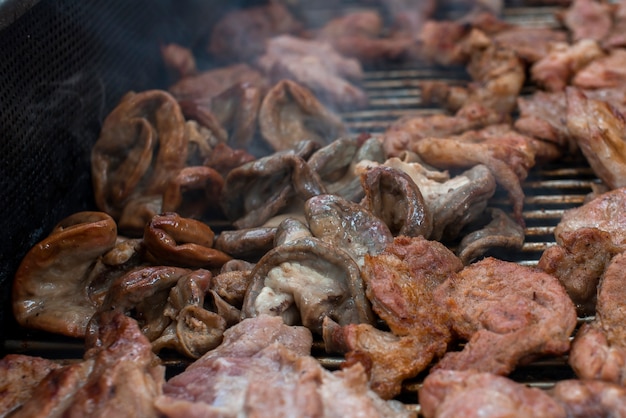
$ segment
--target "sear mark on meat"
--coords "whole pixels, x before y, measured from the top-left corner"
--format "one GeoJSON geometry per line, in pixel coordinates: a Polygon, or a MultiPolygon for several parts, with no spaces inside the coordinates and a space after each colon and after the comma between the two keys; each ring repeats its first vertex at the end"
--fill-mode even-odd
{"type": "Polygon", "coordinates": [[[484,372],[466,371],[436,370],[427,376],[418,393],[422,413],[425,418],[446,418],[459,416],[480,418],[513,417],[527,417],[562,418],[569,417],[564,407],[541,389],[528,387],[502,376],[484,372]]]}
{"type": "Polygon", "coordinates": [[[572,345],[569,357],[569,363],[581,379],[596,379],[615,383],[623,386],[626,382],[626,329],[624,325],[626,317],[623,306],[625,283],[626,253],[622,253],[613,257],[601,278],[598,289],[598,296],[594,321],[584,324],[577,333],[572,345]]]}
{"type": "Polygon", "coordinates": [[[596,175],[611,189],[626,186],[626,136],[624,132],[626,128],[626,118],[606,102],[587,98],[583,92],[572,87],[567,89],[567,126],[570,133],[575,140],[596,175]]]}
{"type": "Polygon", "coordinates": [[[468,341],[462,351],[448,352],[435,367],[439,369],[464,370],[472,369],[504,375],[513,371],[518,364],[523,364],[543,355],[558,355],[567,352],[570,346],[569,338],[575,328],[577,317],[574,305],[563,287],[556,278],[539,270],[492,258],[486,258],[465,268],[436,289],[434,293],[435,302],[450,314],[453,332],[459,337],[468,341]]]}
{"type": "Polygon", "coordinates": [[[626,249],[626,237],[623,226],[626,221],[624,216],[626,204],[626,189],[622,188],[601,194],[580,207],[567,210],[554,230],[556,245],[547,249],[539,260],[538,267],[559,279],[576,305],[580,315],[588,315],[593,313],[596,300],[596,290],[599,279],[612,257],[626,249]]]}
{"type": "Polygon", "coordinates": [[[263,314],[282,317],[287,324],[301,323],[315,333],[321,334],[323,318],[327,316],[342,324],[367,322],[373,324],[373,314],[365,296],[364,287],[359,268],[350,255],[340,247],[325,242],[317,238],[307,237],[290,241],[269,251],[256,265],[251,274],[250,284],[246,293],[242,313],[244,317],[253,317],[263,314]]]}
{"type": "Polygon", "coordinates": [[[162,392],[165,368],[161,366],[158,358],[152,353],[150,343],[140,331],[135,321],[119,312],[98,313],[93,320],[100,325],[91,327],[86,339],[86,350],[83,361],[65,366],[52,371],[34,390],[30,399],[12,416],[19,417],[77,416],[101,417],[121,416],[136,417],[159,417],[154,405],[155,400],[162,392]]]}
{"type": "Polygon", "coordinates": [[[345,127],[340,117],[321,103],[309,89],[291,80],[284,79],[274,85],[263,99],[259,113],[259,127],[261,135],[265,140],[275,151],[279,151],[292,148],[299,142],[305,140],[313,141],[322,146],[326,145],[345,133],[345,127]]]}
{"type": "Polygon", "coordinates": [[[19,354],[9,354],[0,360],[0,416],[4,417],[9,416],[13,411],[17,410],[26,402],[32,398],[32,394],[35,389],[46,376],[52,371],[62,367],[60,363],[50,360],[42,358],[19,354]]]}
{"type": "Polygon", "coordinates": [[[324,321],[323,337],[327,351],[346,353],[346,364],[361,362],[369,370],[371,387],[383,398],[392,398],[400,393],[403,380],[414,377],[427,368],[433,360],[444,354],[451,337],[449,330],[449,318],[446,312],[436,305],[431,292],[451,274],[461,270],[463,266],[459,259],[441,243],[427,240],[422,237],[398,237],[379,255],[366,257],[362,275],[366,282],[366,293],[375,312],[388,325],[391,332],[382,331],[368,324],[353,324],[341,326],[328,319],[324,321]]]}
{"type": "Polygon", "coordinates": [[[348,201],[338,196],[330,194],[322,194],[308,199],[305,203],[305,214],[311,233],[317,238],[334,247],[339,248],[348,253],[359,266],[363,266],[363,260],[366,254],[374,255],[380,253],[389,243],[393,241],[393,237],[387,225],[378,217],[362,205],[348,201]]]}

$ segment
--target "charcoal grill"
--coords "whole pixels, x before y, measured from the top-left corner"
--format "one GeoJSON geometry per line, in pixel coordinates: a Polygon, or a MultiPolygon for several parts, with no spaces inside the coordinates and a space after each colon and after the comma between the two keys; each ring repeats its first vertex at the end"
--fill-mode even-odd
{"type": "MultiPolygon", "coordinates": [[[[60,219],[74,212],[94,208],[89,173],[89,152],[97,137],[102,120],[126,91],[167,87],[168,80],[158,50],[160,42],[175,41],[190,45],[203,35],[199,22],[209,24],[219,17],[219,1],[188,0],[184,2],[104,0],[85,2],[43,0],[19,1],[0,1],[0,135],[1,141],[0,189],[3,197],[0,215],[5,236],[1,245],[0,285],[3,310],[0,310],[2,354],[21,353],[71,361],[82,358],[82,342],[71,339],[19,328],[11,317],[9,300],[12,277],[23,255],[47,234],[60,219]],[[201,3],[203,14],[184,14],[201,3]]],[[[499,258],[531,266],[536,264],[544,250],[554,244],[553,231],[565,210],[581,205],[598,180],[582,158],[572,158],[561,162],[535,167],[523,185],[526,196],[524,211],[526,241],[521,251],[501,251],[493,254],[499,258]]],[[[371,100],[368,109],[342,113],[347,126],[356,132],[382,133],[393,120],[408,114],[431,114],[443,111],[422,103],[419,85],[424,80],[465,81],[468,77],[463,68],[397,65],[367,70],[363,84],[371,100]]],[[[540,360],[518,369],[510,376],[516,381],[540,388],[550,388],[556,381],[574,376],[564,356],[540,360]]],[[[506,21],[529,26],[557,25],[553,15],[557,7],[525,7],[518,2],[508,4],[504,17],[506,21]]],[[[410,409],[419,411],[417,392],[421,381],[420,377],[405,383],[400,398],[410,409]]],[[[321,364],[330,369],[338,368],[343,358],[325,355],[321,342],[317,342],[313,350],[321,364]]],[[[170,376],[180,371],[188,363],[178,358],[164,358],[170,376]]],[[[505,192],[499,191],[490,202],[491,206],[511,211],[505,192]]],[[[319,20],[330,16],[323,2],[306,12],[319,20]]],[[[527,86],[524,93],[532,93],[532,86],[527,86]]],[[[349,0],[345,7],[355,7],[349,0]]],[[[592,318],[579,318],[580,323],[592,318]]]]}

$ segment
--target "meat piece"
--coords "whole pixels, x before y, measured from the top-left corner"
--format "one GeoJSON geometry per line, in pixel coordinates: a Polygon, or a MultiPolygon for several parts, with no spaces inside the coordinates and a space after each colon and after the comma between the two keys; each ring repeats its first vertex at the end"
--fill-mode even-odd
{"type": "Polygon", "coordinates": [[[9,354],[0,360],[0,416],[4,417],[8,416],[14,411],[19,409],[26,401],[32,398],[32,393],[42,380],[52,371],[58,369],[63,366],[57,362],[39,357],[16,354],[9,354]]]}
{"type": "Polygon", "coordinates": [[[470,27],[462,21],[440,20],[433,20],[429,19],[422,24],[418,32],[413,35],[415,39],[414,43],[410,46],[408,54],[411,59],[415,61],[446,66],[466,64],[469,53],[463,47],[462,41],[468,34],[470,27]]]}
{"type": "Polygon", "coordinates": [[[246,292],[243,308],[243,317],[252,317],[264,314],[282,317],[287,324],[302,324],[315,333],[321,334],[323,318],[327,316],[342,324],[366,322],[373,323],[373,316],[369,304],[365,296],[364,286],[358,266],[347,252],[337,246],[326,243],[317,238],[305,237],[286,243],[271,250],[257,263],[250,276],[250,284],[246,292]]]}
{"type": "Polygon", "coordinates": [[[589,39],[583,39],[570,46],[568,43],[554,43],[546,55],[532,65],[531,70],[531,78],[540,86],[549,91],[563,91],[567,85],[569,85],[572,79],[576,77],[577,73],[591,62],[604,56],[604,53],[596,41],[589,39]]]}
{"type": "Polygon", "coordinates": [[[20,325],[75,337],[84,337],[87,325],[90,319],[98,309],[111,283],[106,281],[94,281],[95,277],[90,274],[98,258],[115,247],[117,236],[117,228],[113,219],[107,214],[100,212],[80,212],[63,219],[53,230],[49,236],[31,248],[22,261],[15,275],[12,291],[12,303],[14,316],[20,325]]]}
{"type": "Polygon", "coordinates": [[[517,102],[520,115],[514,125],[515,129],[523,134],[546,141],[557,144],[560,148],[565,149],[573,153],[577,148],[576,141],[572,139],[567,128],[567,121],[566,117],[567,105],[565,93],[560,91],[551,93],[538,90],[530,96],[520,96],[517,102]]]}
{"type": "Polygon", "coordinates": [[[230,11],[223,16],[213,27],[208,47],[208,51],[219,60],[228,62],[249,61],[261,55],[265,50],[265,41],[278,34],[295,34],[302,29],[302,25],[281,2],[272,1],[267,4],[230,11]]]}
{"type": "Polygon", "coordinates": [[[465,168],[483,164],[491,170],[497,182],[507,190],[513,206],[513,216],[517,222],[523,225],[522,211],[524,200],[524,193],[521,186],[521,181],[525,179],[529,169],[535,165],[535,152],[532,139],[516,132],[507,125],[493,125],[478,131],[468,131],[461,135],[444,138],[436,137],[423,139],[412,144],[411,150],[418,154],[426,163],[439,168],[465,168]]]}
{"type": "Polygon", "coordinates": [[[492,220],[482,228],[471,232],[464,236],[457,248],[456,251],[463,264],[467,265],[471,262],[483,255],[489,250],[495,248],[510,248],[516,250],[520,250],[523,246],[525,238],[525,232],[523,228],[500,209],[493,208],[489,210],[492,220]]]}
{"type": "Polygon", "coordinates": [[[489,125],[503,122],[506,117],[478,103],[473,103],[461,108],[455,115],[439,114],[429,115],[407,116],[400,118],[391,124],[382,137],[384,149],[389,157],[394,157],[405,151],[411,150],[417,142],[428,137],[445,137],[462,133],[469,130],[482,128],[489,125]]]}
{"type": "Polygon", "coordinates": [[[202,222],[192,219],[180,217],[178,214],[170,212],[155,216],[145,228],[143,241],[150,254],[156,258],[157,264],[162,265],[175,265],[183,267],[203,267],[212,268],[219,267],[232,258],[227,254],[212,247],[214,234],[209,226],[202,222]]]}
{"type": "MultiPolygon", "coordinates": [[[[487,205],[487,200],[492,197],[496,189],[496,182],[494,176],[485,165],[477,165],[451,178],[448,172],[442,172],[428,169],[417,161],[403,160],[394,157],[387,160],[383,165],[399,170],[408,174],[419,189],[432,216],[432,229],[429,235],[424,237],[435,240],[454,240],[463,227],[481,217],[487,205]]],[[[365,162],[359,169],[365,173],[377,165],[365,162]]]]}
{"type": "Polygon", "coordinates": [[[437,365],[438,369],[467,370],[472,369],[504,375],[508,374],[520,363],[526,363],[543,355],[559,355],[568,351],[570,344],[569,338],[575,328],[577,319],[575,307],[563,287],[555,277],[535,269],[492,258],[486,258],[464,268],[459,274],[453,275],[434,291],[434,301],[449,313],[454,333],[468,342],[461,352],[448,352],[437,365]]]}
{"type": "Polygon", "coordinates": [[[563,406],[553,399],[545,392],[540,389],[528,387],[507,378],[489,373],[468,371],[436,370],[427,376],[418,392],[422,413],[425,418],[443,418],[459,416],[480,418],[513,416],[518,417],[527,417],[564,418],[568,416],[563,406]]]}
{"type": "Polygon", "coordinates": [[[383,319],[393,333],[400,336],[420,332],[441,336],[445,345],[448,332],[448,313],[438,308],[433,300],[432,292],[452,274],[460,271],[463,267],[461,261],[447,248],[439,242],[426,240],[422,237],[397,237],[381,254],[366,257],[366,263],[363,269],[363,275],[366,285],[366,293],[374,311],[383,319]]]}
{"type": "Polygon", "coordinates": [[[151,90],[138,93],[128,93],[105,119],[98,139],[92,148],[91,163],[95,200],[99,209],[118,219],[129,199],[139,196],[159,195],[163,193],[169,180],[183,168],[187,159],[188,138],[185,134],[185,120],[179,105],[169,93],[159,90],[151,90]]]}
{"type": "Polygon", "coordinates": [[[204,103],[217,96],[223,93],[234,86],[244,84],[261,88],[266,87],[267,81],[259,71],[244,63],[239,63],[206,71],[193,75],[185,77],[169,87],[169,91],[177,100],[187,100],[192,101],[199,100],[204,103]]]}
{"type": "Polygon", "coordinates": [[[614,8],[612,16],[613,22],[610,32],[606,35],[602,41],[602,46],[607,50],[626,47],[626,2],[622,1],[614,2],[614,8]]]}
{"type": "Polygon", "coordinates": [[[364,196],[364,192],[357,169],[358,164],[362,161],[383,162],[386,157],[381,143],[377,138],[371,137],[364,140],[358,137],[350,136],[339,138],[331,143],[315,152],[307,161],[308,165],[312,167],[320,176],[329,194],[335,194],[354,202],[359,202],[364,196]]]}
{"type": "Polygon", "coordinates": [[[385,223],[362,205],[348,201],[338,196],[329,194],[324,194],[312,197],[305,202],[305,214],[311,233],[316,237],[334,247],[339,248],[348,253],[359,266],[363,266],[363,260],[366,254],[375,255],[380,253],[393,239],[392,235],[385,223]]]}
{"type": "Polygon", "coordinates": [[[609,2],[594,0],[574,0],[570,6],[561,13],[557,13],[557,17],[571,33],[573,41],[578,41],[584,39],[589,39],[599,41],[606,37],[610,30],[612,25],[612,8],[609,2]]]}
{"type": "Polygon", "coordinates": [[[351,82],[360,80],[363,76],[363,71],[359,62],[355,59],[343,57],[328,43],[312,40],[308,40],[286,35],[273,38],[267,42],[267,52],[257,60],[257,65],[274,80],[278,81],[285,78],[293,80],[313,91],[319,99],[330,106],[342,109],[361,108],[367,105],[367,97],[365,92],[351,82]]]}
{"type": "Polygon", "coordinates": [[[623,310],[624,284],[624,270],[626,266],[626,253],[622,253],[613,257],[601,278],[598,289],[598,295],[595,318],[593,322],[584,324],[578,332],[573,342],[568,361],[578,376],[583,379],[596,379],[616,383],[623,386],[626,382],[626,329],[623,324],[626,317],[623,310]]]}
{"type": "Polygon", "coordinates": [[[579,314],[588,315],[593,313],[596,301],[596,292],[598,281],[612,257],[626,249],[626,236],[623,231],[624,218],[622,214],[626,203],[626,189],[617,189],[598,196],[580,207],[567,210],[562,217],[554,232],[557,245],[547,249],[539,260],[538,267],[558,278],[563,284],[577,307],[579,314]]]}
{"type": "Polygon", "coordinates": [[[274,227],[259,227],[245,229],[221,231],[215,242],[215,248],[233,257],[246,259],[251,258],[259,258],[273,247],[274,240],[278,229],[274,227]]]}
{"type": "Polygon", "coordinates": [[[390,17],[392,24],[393,37],[407,36],[411,36],[418,33],[425,21],[434,14],[437,4],[436,0],[380,0],[382,5],[390,17]]]}
{"type": "Polygon", "coordinates": [[[209,167],[202,166],[186,167],[182,169],[174,176],[169,181],[163,193],[161,212],[176,212],[186,218],[201,219],[205,217],[207,213],[214,212],[218,207],[216,202],[220,197],[224,181],[223,177],[215,170],[209,167]]]}
{"type": "Polygon", "coordinates": [[[418,187],[409,175],[399,170],[384,166],[380,166],[367,171],[361,176],[365,195],[362,204],[379,218],[383,220],[393,235],[416,236],[424,236],[429,237],[433,228],[432,215],[418,187]]]}
{"type": "Polygon", "coordinates": [[[302,141],[295,149],[278,152],[243,165],[231,171],[226,179],[220,204],[225,215],[233,221],[233,225],[238,229],[255,227],[260,226],[288,205],[291,199],[296,196],[304,200],[316,195],[325,193],[326,191],[317,173],[311,169],[305,161],[318,146],[310,141],[302,141]]]}
{"type": "Polygon", "coordinates": [[[161,45],[161,53],[165,66],[171,72],[173,80],[177,80],[186,76],[194,75],[197,71],[195,59],[191,50],[175,43],[168,44],[161,45]]]}
{"type": "Polygon", "coordinates": [[[526,79],[526,71],[524,63],[514,51],[507,49],[492,41],[482,32],[475,29],[468,35],[464,45],[470,58],[466,68],[472,79],[468,101],[477,102],[488,108],[502,114],[509,114],[514,110],[517,98],[526,79]]]}
{"type": "Polygon", "coordinates": [[[626,390],[623,386],[607,382],[595,380],[577,380],[571,379],[557,382],[556,385],[548,392],[552,397],[565,408],[568,417],[573,418],[584,418],[593,416],[600,417],[619,417],[626,416],[626,390]]]}
{"type": "Polygon", "coordinates": [[[371,386],[382,398],[391,398],[399,394],[403,380],[414,377],[445,352],[450,337],[447,313],[436,305],[432,298],[432,290],[446,279],[449,274],[460,270],[462,265],[452,252],[440,243],[422,238],[398,237],[378,256],[367,256],[363,271],[367,294],[374,310],[389,327],[391,332],[382,331],[365,324],[353,324],[342,327],[327,320],[324,323],[323,336],[327,351],[338,351],[346,353],[347,364],[361,362],[369,369],[371,386]]]}
{"type": "Polygon", "coordinates": [[[345,128],[341,118],[319,102],[312,92],[308,89],[291,80],[282,80],[272,87],[263,100],[259,114],[259,128],[262,136],[274,150],[278,151],[291,148],[301,140],[311,140],[317,142],[320,146],[326,145],[345,133],[345,128]]]}
{"type": "Polygon", "coordinates": [[[159,417],[154,405],[155,398],[161,394],[164,381],[164,367],[160,365],[157,357],[152,353],[150,344],[141,332],[134,320],[120,313],[109,312],[98,315],[97,322],[101,325],[86,337],[87,350],[83,361],[54,370],[34,390],[31,398],[12,416],[19,417],[79,416],[98,417],[124,416],[135,417],[159,417]]]}
{"type": "Polygon", "coordinates": [[[516,26],[497,32],[492,38],[495,43],[506,49],[511,49],[526,62],[531,64],[538,61],[548,54],[553,44],[567,41],[567,32],[551,28],[516,26]]]}
{"type": "Polygon", "coordinates": [[[327,41],[342,55],[358,59],[361,63],[374,64],[382,62],[397,61],[404,57],[411,42],[410,38],[397,38],[383,37],[384,23],[382,18],[378,12],[373,10],[358,10],[339,17],[336,17],[328,21],[315,35],[316,39],[327,41]]]}
{"type": "Polygon", "coordinates": [[[567,126],[570,133],[576,142],[595,173],[608,187],[612,189],[626,186],[626,137],[624,133],[626,126],[626,118],[605,102],[589,99],[581,92],[574,88],[567,88],[567,126]]]}
{"type": "Polygon", "coordinates": [[[369,385],[382,399],[391,399],[401,393],[401,385],[404,380],[412,378],[428,368],[433,359],[445,351],[445,338],[438,338],[427,332],[411,334],[403,336],[397,336],[392,333],[383,331],[369,324],[352,324],[341,326],[326,318],[324,322],[323,338],[325,343],[326,351],[333,352],[345,353],[345,359],[344,368],[360,363],[367,371],[369,376],[369,385]]]}
{"type": "Polygon", "coordinates": [[[253,266],[251,266],[244,270],[222,271],[213,278],[211,285],[211,290],[220,296],[224,301],[237,308],[241,308],[244,300],[246,290],[249,284],[249,276],[253,266]]]}
{"type": "Polygon", "coordinates": [[[300,416],[315,416],[326,417],[351,415],[356,413],[365,416],[407,417],[412,415],[397,406],[396,402],[384,402],[367,387],[367,379],[363,368],[357,365],[349,369],[332,373],[323,369],[316,360],[308,355],[312,342],[310,333],[302,328],[285,326],[280,319],[261,316],[253,319],[248,319],[230,329],[224,343],[219,347],[191,365],[185,372],[170,379],[164,388],[164,394],[156,402],[157,407],[166,417],[211,416],[216,415],[228,417],[243,416],[270,416],[277,417],[300,416]]]}
{"type": "Polygon", "coordinates": [[[585,89],[610,88],[616,88],[622,86],[626,80],[626,72],[623,68],[626,63],[626,50],[618,48],[610,51],[609,54],[598,58],[593,61],[576,73],[575,77],[571,80],[573,85],[585,89]]]}

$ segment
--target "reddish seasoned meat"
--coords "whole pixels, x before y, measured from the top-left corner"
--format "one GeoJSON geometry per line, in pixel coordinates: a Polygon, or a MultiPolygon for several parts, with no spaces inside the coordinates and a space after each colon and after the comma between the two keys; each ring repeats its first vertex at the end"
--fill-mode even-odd
{"type": "Polygon", "coordinates": [[[62,367],[59,363],[43,358],[17,354],[9,354],[0,360],[0,416],[4,417],[9,415],[13,411],[19,408],[32,397],[32,393],[42,380],[52,371],[62,367]]]}
{"type": "Polygon", "coordinates": [[[548,54],[552,44],[567,41],[567,32],[550,28],[516,26],[512,28],[503,30],[495,34],[492,38],[495,43],[506,49],[511,49],[526,62],[531,64],[538,61],[548,54]]]}
{"type": "Polygon", "coordinates": [[[285,326],[280,318],[261,316],[253,319],[247,319],[229,329],[226,333],[224,343],[192,364],[185,372],[170,379],[164,387],[164,394],[156,402],[157,408],[167,417],[212,416],[268,416],[277,417],[300,416],[343,416],[357,412],[366,416],[409,416],[407,412],[396,408],[395,404],[384,402],[368,389],[366,376],[362,367],[358,366],[333,374],[323,369],[316,360],[308,355],[312,341],[311,334],[305,328],[285,326]]]}
{"type": "Polygon", "coordinates": [[[580,378],[585,379],[596,379],[616,383],[622,386],[626,384],[626,313],[623,307],[623,302],[626,290],[626,277],[624,273],[626,266],[626,253],[621,253],[613,258],[602,276],[599,284],[595,318],[593,322],[584,324],[576,335],[569,356],[569,363],[580,378]]]}
{"type": "Polygon", "coordinates": [[[622,1],[615,2],[615,8],[613,14],[613,24],[610,33],[608,33],[602,41],[602,45],[605,49],[610,50],[616,48],[622,48],[626,46],[626,2],[622,1]]]}
{"type": "Polygon", "coordinates": [[[520,114],[514,125],[516,130],[526,135],[557,144],[560,148],[572,151],[576,149],[577,145],[571,138],[566,123],[566,116],[567,107],[566,98],[564,92],[558,92],[550,93],[539,90],[530,96],[518,97],[517,103],[520,114]]]}
{"type": "Polygon", "coordinates": [[[363,76],[362,68],[357,60],[340,55],[328,42],[309,40],[287,35],[271,38],[267,43],[266,53],[257,60],[257,65],[273,80],[291,79],[312,90],[320,100],[340,109],[361,108],[367,105],[367,97],[365,92],[348,80],[360,80],[363,76]]]}
{"type": "Polygon", "coordinates": [[[302,29],[302,25],[281,2],[272,1],[260,6],[246,8],[230,11],[219,20],[213,27],[208,47],[208,51],[221,61],[234,62],[251,60],[263,54],[265,50],[265,41],[276,35],[285,34],[295,34],[302,29]]]}
{"type": "Polygon", "coordinates": [[[609,88],[617,88],[623,85],[626,80],[626,50],[621,48],[617,48],[610,51],[609,54],[598,58],[591,62],[586,66],[578,71],[572,80],[572,84],[578,87],[586,89],[609,88]]]}
{"type": "Polygon", "coordinates": [[[434,418],[471,417],[480,418],[523,417],[564,418],[568,416],[563,406],[553,399],[545,392],[540,389],[528,387],[504,377],[488,373],[481,373],[470,371],[437,370],[428,375],[418,393],[422,413],[425,418],[434,418]]]}
{"type": "Polygon", "coordinates": [[[424,162],[438,168],[468,168],[482,163],[491,170],[497,182],[505,188],[509,194],[513,207],[513,215],[516,221],[523,225],[522,211],[523,207],[524,195],[520,182],[525,179],[529,169],[535,165],[536,150],[534,140],[516,132],[507,125],[493,125],[478,131],[467,131],[459,136],[425,138],[410,144],[410,150],[419,155],[424,162]]]}
{"type": "Polygon", "coordinates": [[[626,416],[626,389],[624,386],[597,380],[576,380],[572,379],[557,382],[556,385],[548,392],[553,398],[564,407],[569,418],[608,417],[622,417],[626,416]]]}
{"type": "Polygon", "coordinates": [[[567,89],[567,126],[570,133],[577,143],[579,147],[595,173],[608,187],[612,189],[626,186],[626,117],[611,107],[608,103],[588,98],[580,91],[572,87],[567,89]]]}
{"type": "Polygon", "coordinates": [[[99,328],[93,330],[86,340],[87,349],[83,361],[54,370],[34,390],[30,399],[12,416],[19,417],[45,417],[54,416],[77,417],[159,417],[154,405],[155,398],[161,394],[164,381],[164,368],[160,365],[157,357],[152,353],[150,343],[140,331],[135,321],[120,313],[108,312],[98,315],[99,328]]]}
{"type": "Polygon", "coordinates": [[[450,275],[462,269],[461,261],[449,250],[439,242],[426,240],[422,237],[397,237],[380,255],[366,257],[363,274],[367,287],[367,294],[374,310],[389,326],[391,333],[378,330],[365,324],[351,325],[340,327],[328,321],[324,322],[324,339],[327,350],[346,352],[347,363],[362,362],[370,371],[370,381],[373,389],[384,398],[390,398],[400,393],[402,380],[415,376],[429,365],[431,361],[444,353],[450,340],[448,316],[432,299],[432,291],[450,275]]]}
{"type": "Polygon", "coordinates": [[[463,40],[467,36],[470,26],[461,21],[439,20],[426,20],[416,34],[414,43],[410,48],[408,53],[410,58],[417,62],[422,62],[447,66],[465,64],[468,58],[468,53],[463,47],[463,40]]]}
{"type": "Polygon", "coordinates": [[[455,115],[439,114],[429,115],[405,116],[393,122],[383,135],[383,146],[388,156],[395,157],[406,151],[410,150],[422,139],[430,137],[446,137],[459,134],[469,130],[482,128],[489,125],[503,122],[507,117],[478,103],[473,103],[461,108],[455,115]]]}
{"type": "Polygon", "coordinates": [[[590,39],[599,41],[608,35],[612,25],[612,7],[610,3],[602,0],[574,0],[570,6],[562,12],[557,14],[557,16],[571,33],[572,38],[575,42],[584,39],[590,39]]]}
{"type": "Polygon", "coordinates": [[[564,285],[569,295],[575,303],[581,315],[592,314],[595,306],[597,284],[611,258],[626,249],[626,235],[624,229],[626,206],[626,189],[617,189],[598,196],[580,207],[568,210],[563,215],[554,232],[557,245],[546,250],[539,261],[538,267],[558,278],[564,285]]]}
{"type": "Polygon", "coordinates": [[[596,41],[589,39],[583,39],[572,45],[565,43],[554,43],[546,55],[532,65],[531,70],[531,78],[540,86],[549,91],[563,91],[565,88],[581,69],[594,60],[598,59],[604,55],[604,53],[596,41]]]}
{"type": "Polygon", "coordinates": [[[486,258],[465,268],[457,274],[452,276],[434,291],[434,301],[450,315],[453,332],[461,338],[468,341],[462,351],[447,353],[435,368],[441,369],[464,370],[472,369],[504,375],[511,372],[519,364],[547,354],[563,354],[570,348],[569,338],[575,327],[577,318],[575,308],[565,290],[555,277],[535,269],[491,258],[486,258]]]}

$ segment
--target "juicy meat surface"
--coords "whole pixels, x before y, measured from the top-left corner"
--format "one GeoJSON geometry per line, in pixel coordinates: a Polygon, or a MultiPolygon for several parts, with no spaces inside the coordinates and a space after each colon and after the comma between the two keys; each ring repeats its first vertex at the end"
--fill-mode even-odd
{"type": "Polygon", "coordinates": [[[27,401],[32,397],[32,393],[37,386],[51,371],[63,367],[59,363],[43,358],[17,354],[9,354],[0,360],[0,416],[6,416],[13,411],[21,407],[23,403],[27,401]]]}
{"type": "Polygon", "coordinates": [[[617,48],[610,51],[609,54],[598,58],[593,61],[576,73],[575,77],[571,80],[573,85],[581,88],[590,89],[611,87],[616,88],[622,86],[626,80],[626,71],[624,67],[626,64],[626,50],[621,48],[617,48]]]}
{"type": "Polygon", "coordinates": [[[621,188],[597,196],[582,206],[567,210],[563,215],[554,232],[557,245],[547,249],[539,260],[538,267],[559,279],[576,305],[581,316],[592,314],[596,301],[596,288],[600,277],[603,273],[612,257],[626,249],[626,235],[624,231],[626,200],[626,189],[621,188]]]}
{"type": "Polygon", "coordinates": [[[223,344],[194,363],[184,372],[170,379],[164,386],[164,394],[156,402],[157,407],[166,417],[189,417],[212,416],[232,417],[251,416],[283,417],[300,416],[343,416],[356,413],[365,416],[409,417],[409,413],[399,408],[393,403],[383,401],[368,388],[364,369],[359,365],[334,373],[325,370],[309,353],[312,341],[310,332],[303,327],[289,327],[279,318],[262,316],[245,320],[229,329],[223,344]]]}
{"type": "Polygon", "coordinates": [[[571,151],[577,148],[576,142],[572,140],[567,127],[566,118],[567,106],[566,97],[564,92],[547,92],[539,90],[530,96],[518,97],[518,107],[520,114],[514,125],[516,130],[526,135],[556,144],[560,147],[571,151]]]}
{"type": "Polygon", "coordinates": [[[574,88],[568,88],[566,92],[567,96],[567,126],[570,133],[576,142],[595,173],[610,189],[626,186],[626,122],[626,118],[609,104],[605,102],[587,98],[584,93],[574,88]]]}
{"type": "Polygon", "coordinates": [[[562,406],[545,392],[540,389],[528,387],[507,378],[489,373],[483,373],[471,371],[436,370],[425,378],[423,385],[418,392],[422,415],[426,418],[474,417],[478,418],[499,417],[536,417],[555,418],[568,416],[562,406]]]}
{"type": "Polygon", "coordinates": [[[606,417],[622,417],[626,416],[626,389],[624,386],[597,380],[579,380],[572,379],[568,380],[560,381],[548,392],[553,398],[564,407],[569,418],[606,417]]]}
{"type": "Polygon", "coordinates": [[[610,31],[612,24],[612,12],[610,3],[601,1],[591,0],[574,0],[570,6],[560,14],[557,15],[561,20],[565,26],[571,33],[572,39],[576,41],[583,39],[591,39],[599,41],[605,37],[610,31]]]}
{"type": "Polygon", "coordinates": [[[366,256],[363,274],[367,287],[367,295],[375,312],[387,323],[391,332],[381,331],[367,324],[353,324],[342,327],[325,320],[323,334],[327,350],[345,352],[348,363],[361,362],[369,369],[372,388],[383,398],[391,398],[400,393],[402,381],[415,376],[429,365],[431,361],[444,353],[450,340],[448,314],[437,306],[432,299],[432,291],[452,273],[459,271],[463,267],[459,259],[441,243],[420,238],[397,237],[379,256],[366,256]]]}
{"type": "Polygon", "coordinates": [[[626,293],[626,277],[624,273],[626,266],[626,253],[622,253],[613,257],[600,281],[594,322],[584,324],[578,332],[573,342],[569,357],[569,363],[580,378],[587,379],[597,379],[616,383],[622,385],[626,384],[626,312],[623,305],[623,301],[626,293]]]}
{"type": "Polygon", "coordinates": [[[575,328],[577,318],[574,305],[562,286],[555,277],[536,269],[492,258],[486,258],[468,266],[435,289],[434,300],[450,315],[453,332],[459,337],[468,341],[462,351],[448,352],[435,367],[439,369],[466,370],[472,369],[504,375],[513,371],[518,364],[522,364],[542,355],[566,353],[570,346],[569,338],[575,328]]]}
{"type": "Polygon", "coordinates": [[[101,325],[96,329],[91,330],[86,339],[87,350],[83,361],[54,370],[33,391],[32,396],[13,416],[18,417],[42,417],[55,416],[78,417],[109,417],[114,416],[137,417],[157,417],[158,413],[154,406],[155,398],[161,394],[165,370],[151,350],[150,343],[142,333],[134,320],[118,312],[108,312],[99,315],[97,323],[101,325]]]}

